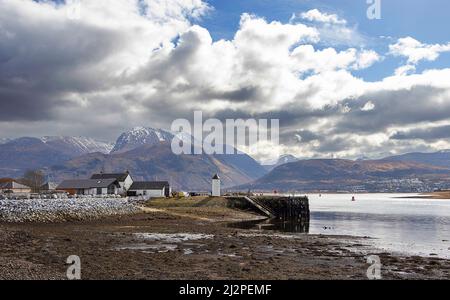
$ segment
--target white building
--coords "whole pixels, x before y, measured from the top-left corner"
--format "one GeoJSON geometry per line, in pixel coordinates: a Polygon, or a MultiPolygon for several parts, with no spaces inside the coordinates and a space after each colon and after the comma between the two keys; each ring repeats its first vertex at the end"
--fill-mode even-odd
{"type": "Polygon", "coordinates": [[[117,195],[121,187],[116,179],[85,179],[83,180],[67,180],[62,182],[56,189],[60,191],[64,191],[70,194],[83,195],[117,195]]]}
{"type": "Polygon", "coordinates": [[[0,193],[31,193],[31,188],[15,181],[13,180],[7,180],[9,181],[0,182],[0,193]]]}
{"type": "Polygon", "coordinates": [[[216,197],[220,197],[221,195],[221,183],[220,178],[217,173],[212,179],[212,196],[216,197]]]}
{"type": "Polygon", "coordinates": [[[103,173],[95,174],[91,176],[91,179],[100,180],[109,179],[113,179],[117,180],[120,186],[118,192],[116,193],[121,194],[126,194],[128,190],[129,190],[133,183],[133,180],[131,176],[128,171],[124,173],[103,173]]]}
{"type": "Polygon", "coordinates": [[[129,196],[143,196],[151,198],[170,197],[172,191],[169,182],[165,181],[160,181],[156,182],[133,182],[132,186],[129,188],[128,193],[129,196]]]}

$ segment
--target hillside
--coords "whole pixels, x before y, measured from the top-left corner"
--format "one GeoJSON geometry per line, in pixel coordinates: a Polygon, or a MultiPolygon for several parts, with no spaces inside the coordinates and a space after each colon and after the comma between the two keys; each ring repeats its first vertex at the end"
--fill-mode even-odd
{"type": "Polygon", "coordinates": [[[409,153],[401,155],[389,157],[384,160],[394,161],[413,162],[443,167],[450,168],[450,151],[438,151],[440,152],[428,153],[409,153]]]}
{"type": "Polygon", "coordinates": [[[265,174],[264,169],[255,161],[247,155],[225,156],[201,155],[173,155],[169,144],[164,143],[153,145],[145,145],[127,152],[107,154],[95,153],[82,156],[72,159],[64,163],[47,168],[47,173],[52,175],[54,181],[71,178],[87,178],[93,173],[102,171],[107,172],[130,171],[135,180],[169,180],[174,188],[178,189],[208,191],[210,187],[212,174],[219,173],[225,186],[233,186],[238,184],[250,182],[265,174]]]}
{"type": "Polygon", "coordinates": [[[0,144],[0,177],[21,177],[25,171],[29,169],[37,169],[46,166],[61,163],[71,158],[71,156],[44,143],[41,139],[33,138],[20,138],[4,144],[0,144]]]}
{"type": "Polygon", "coordinates": [[[306,160],[285,164],[276,168],[268,174],[250,184],[241,185],[236,189],[242,189],[300,191],[325,190],[335,191],[344,190],[354,190],[377,191],[387,190],[400,191],[414,191],[422,187],[422,183],[439,182],[450,182],[450,169],[441,167],[411,162],[402,162],[381,160],[371,161],[357,161],[347,160],[330,159],[326,160],[306,160]]]}

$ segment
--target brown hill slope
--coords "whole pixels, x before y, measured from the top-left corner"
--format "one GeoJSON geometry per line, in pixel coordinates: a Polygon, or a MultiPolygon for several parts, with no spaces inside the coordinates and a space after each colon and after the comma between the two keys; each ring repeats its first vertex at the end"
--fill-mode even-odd
{"type": "Polygon", "coordinates": [[[135,180],[169,180],[174,188],[192,191],[198,190],[209,191],[211,187],[211,178],[215,173],[219,173],[225,187],[250,182],[265,174],[265,170],[255,161],[247,155],[232,156],[210,155],[174,155],[168,143],[154,145],[146,145],[124,153],[113,153],[108,155],[99,153],[90,154],[78,157],[61,164],[46,169],[48,174],[52,174],[52,181],[58,181],[70,178],[88,178],[92,173],[101,172],[115,172],[129,170],[135,180]],[[247,171],[245,165],[251,166],[251,171],[247,171]],[[236,159],[240,164],[236,164],[236,159]]]}
{"type": "Polygon", "coordinates": [[[370,185],[375,185],[379,183],[395,179],[403,180],[407,179],[420,178],[427,180],[436,180],[444,181],[449,180],[450,176],[450,169],[441,167],[411,162],[403,162],[379,160],[371,161],[358,161],[331,159],[325,159],[321,160],[305,160],[286,164],[278,167],[266,175],[252,183],[239,186],[238,189],[279,190],[337,190],[348,189],[357,186],[366,186],[370,191],[370,185]]]}

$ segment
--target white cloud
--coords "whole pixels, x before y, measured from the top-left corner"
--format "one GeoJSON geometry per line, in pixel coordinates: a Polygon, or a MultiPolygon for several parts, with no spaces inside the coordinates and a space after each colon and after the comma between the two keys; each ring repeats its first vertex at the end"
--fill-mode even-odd
{"type": "Polygon", "coordinates": [[[357,70],[368,68],[376,62],[380,60],[380,56],[375,51],[367,50],[363,50],[359,51],[353,48],[338,52],[333,48],[324,48],[326,49],[316,51],[312,45],[302,45],[293,50],[292,56],[298,60],[299,70],[304,71],[314,70],[315,73],[342,69],[357,70]]]}
{"type": "Polygon", "coordinates": [[[450,51],[450,43],[446,44],[426,44],[422,43],[411,37],[406,37],[404,38],[400,38],[396,43],[389,46],[390,54],[396,56],[402,56],[407,58],[407,63],[414,65],[418,63],[423,60],[433,61],[437,59],[441,53],[450,51]]]}
{"type": "Polygon", "coordinates": [[[311,22],[328,23],[334,24],[343,25],[347,24],[347,21],[338,17],[338,15],[334,14],[329,14],[321,12],[317,9],[313,9],[306,12],[301,13],[300,16],[301,19],[307,20],[311,22]]]}
{"type": "Polygon", "coordinates": [[[358,53],[358,55],[357,60],[353,66],[353,69],[358,70],[365,69],[371,66],[382,59],[378,53],[372,50],[364,50],[358,53]]]}
{"type": "Polygon", "coordinates": [[[317,9],[313,9],[309,11],[297,14],[293,14],[290,20],[290,23],[308,23],[317,28],[320,34],[320,42],[323,44],[333,46],[338,46],[342,45],[356,47],[354,46],[362,47],[366,45],[366,38],[359,31],[356,25],[350,26],[346,20],[341,18],[336,14],[330,14],[322,12],[317,9]]]}
{"type": "Polygon", "coordinates": [[[410,74],[415,72],[416,68],[414,65],[405,65],[400,67],[395,70],[395,75],[398,76],[402,76],[410,74]]]}
{"type": "Polygon", "coordinates": [[[112,138],[125,128],[141,125],[168,127],[173,119],[191,116],[193,110],[202,109],[206,115],[220,118],[247,117],[281,118],[282,129],[295,143],[283,142],[279,152],[308,156],[357,156],[361,153],[375,154],[392,150],[415,149],[443,145],[436,142],[430,145],[416,141],[390,140],[392,130],[412,129],[426,122],[428,126],[436,126],[450,114],[450,69],[430,70],[420,74],[408,75],[419,61],[436,59],[446,49],[445,45],[426,45],[408,40],[394,44],[390,54],[405,56],[409,63],[395,75],[371,83],[352,75],[353,71],[367,68],[383,58],[369,47],[318,47],[319,41],[337,39],[344,30],[352,40],[353,28],[337,16],[328,14],[309,14],[314,22],[304,24],[297,19],[288,24],[264,19],[250,14],[244,14],[233,39],[214,41],[208,30],[191,22],[211,10],[204,2],[192,0],[146,1],[147,6],[138,5],[134,0],[108,1],[82,1],[81,19],[68,20],[64,6],[26,0],[0,2],[0,125],[5,132],[48,135],[55,134],[89,135],[112,138]],[[311,136],[295,135],[296,128],[303,128],[311,136]]]}
{"type": "Polygon", "coordinates": [[[446,52],[450,52],[450,43],[446,44],[426,44],[422,43],[415,39],[411,37],[407,37],[403,38],[400,38],[396,43],[389,46],[389,54],[394,56],[398,56],[407,58],[407,64],[398,68],[395,72],[395,74],[400,75],[404,75],[412,73],[416,70],[416,66],[423,60],[428,61],[434,61],[438,58],[440,54],[446,52]]]}
{"type": "Polygon", "coordinates": [[[366,112],[371,111],[375,109],[375,104],[371,101],[367,102],[361,109],[361,111],[365,111],[366,112]]]}

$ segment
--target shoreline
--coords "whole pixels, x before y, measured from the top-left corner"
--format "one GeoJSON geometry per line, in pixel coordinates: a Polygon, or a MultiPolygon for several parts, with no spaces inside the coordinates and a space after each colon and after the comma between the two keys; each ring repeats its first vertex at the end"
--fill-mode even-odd
{"type": "Polygon", "coordinates": [[[450,191],[446,192],[440,192],[426,193],[422,193],[418,195],[415,196],[395,197],[397,199],[416,199],[435,200],[450,200],[450,191]]]}
{"type": "Polygon", "coordinates": [[[441,192],[435,192],[427,194],[424,194],[425,199],[431,199],[446,200],[450,200],[450,191],[443,191],[441,192]]]}
{"type": "Polygon", "coordinates": [[[222,279],[227,280],[238,279],[367,279],[367,255],[378,255],[383,265],[382,274],[384,279],[444,279],[450,276],[450,260],[392,254],[368,247],[367,238],[359,237],[299,234],[231,228],[227,226],[231,222],[261,218],[254,213],[228,208],[217,199],[210,201],[185,201],[173,203],[153,201],[147,204],[144,210],[136,214],[105,217],[99,220],[77,221],[44,224],[40,223],[0,224],[0,279],[65,279],[67,267],[65,263],[69,255],[80,255],[83,279],[222,279]]]}

